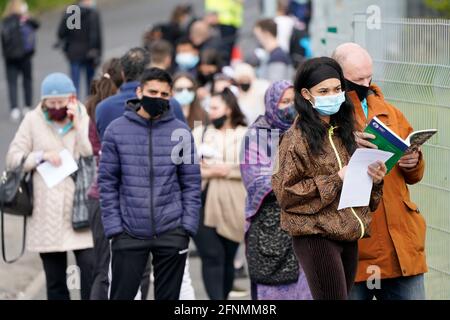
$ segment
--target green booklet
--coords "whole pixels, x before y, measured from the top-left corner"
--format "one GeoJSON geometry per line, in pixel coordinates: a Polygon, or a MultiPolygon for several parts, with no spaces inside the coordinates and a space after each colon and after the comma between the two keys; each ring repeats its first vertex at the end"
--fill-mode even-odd
{"type": "Polygon", "coordinates": [[[411,152],[416,150],[437,133],[437,129],[431,129],[412,132],[405,141],[401,138],[376,117],[374,117],[364,131],[375,136],[375,139],[370,141],[372,143],[378,146],[379,149],[385,151],[395,153],[386,163],[386,164],[389,173],[404,154],[411,152]]]}

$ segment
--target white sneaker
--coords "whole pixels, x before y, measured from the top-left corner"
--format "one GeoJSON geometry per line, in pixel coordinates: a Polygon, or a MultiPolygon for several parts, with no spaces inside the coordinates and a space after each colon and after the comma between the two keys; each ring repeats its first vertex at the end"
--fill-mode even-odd
{"type": "Polygon", "coordinates": [[[10,119],[14,122],[19,122],[21,118],[21,112],[18,108],[14,108],[11,112],[10,115],[10,119]]]}
{"type": "Polygon", "coordinates": [[[233,287],[233,288],[229,294],[229,298],[242,298],[246,297],[250,295],[250,292],[245,289],[234,286],[233,287]]]}
{"type": "Polygon", "coordinates": [[[31,107],[25,107],[22,109],[22,113],[23,117],[29,112],[32,110],[31,107]]]}

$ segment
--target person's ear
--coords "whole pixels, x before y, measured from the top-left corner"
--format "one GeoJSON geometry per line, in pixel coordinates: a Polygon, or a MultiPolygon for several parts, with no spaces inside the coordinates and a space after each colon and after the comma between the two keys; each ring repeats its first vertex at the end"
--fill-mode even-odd
{"type": "Polygon", "coordinates": [[[313,98],[312,96],[307,89],[303,88],[301,91],[301,94],[303,98],[311,102],[312,100],[313,102],[313,98]]]}
{"type": "Polygon", "coordinates": [[[169,69],[171,67],[172,63],[172,58],[169,56],[167,56],[165,61],[165,65],[166,69],[169,69]]]}
{"type": "Polygon", "coordinates": [[[143,92],[141,86],[138,86],[136,90],[136,96],[137,96],[139,100],[141,100],[143,96],[143,92]]]}

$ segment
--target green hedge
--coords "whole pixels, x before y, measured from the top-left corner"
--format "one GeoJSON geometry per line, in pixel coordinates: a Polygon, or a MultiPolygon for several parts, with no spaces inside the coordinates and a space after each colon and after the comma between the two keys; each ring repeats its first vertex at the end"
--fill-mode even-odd
{"type": "MultiPolygon", "coordinates": [[[[51,9],[60,7],[66,5],[71,4],[77,2],[74,0],[28,0],[27,2],[29,6],[31,11],[34,13],[38,13],[51,9]]],[[[3,14],[3,11],[5,7],[8,0],[0,0],[0,10],[3,14]]]]}

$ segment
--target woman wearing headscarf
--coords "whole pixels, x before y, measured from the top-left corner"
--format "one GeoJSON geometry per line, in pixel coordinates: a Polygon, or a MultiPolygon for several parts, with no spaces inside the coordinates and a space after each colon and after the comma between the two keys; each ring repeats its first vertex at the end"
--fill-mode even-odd
{"type": "Polygon", "coordinates": [[[250,277],[252,284],[252,300],[297,300],[310,299],[311,295],[305,276],[295,256],[292,246],[292,238],[280,228],[280,219],[281,209],[272,190],[271,176],[280,136],[289,129],[297,115],[294,105],[294,89],[291,83],[285,80],[276,82],[270,86],[265,95],[265,115],[259,117],[249,130],[246,136],[248,140],[244,150],[244,161],[241,165],[242,178],[247,191],[246,206],[246,246],[250,277]]]}

